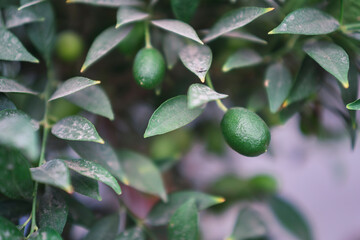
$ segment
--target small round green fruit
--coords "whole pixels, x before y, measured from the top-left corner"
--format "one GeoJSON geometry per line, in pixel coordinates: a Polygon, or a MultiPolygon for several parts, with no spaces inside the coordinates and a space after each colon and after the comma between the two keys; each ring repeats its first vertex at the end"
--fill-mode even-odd
{"type": "Polygon", "coordinates": [[[84,48],[84,44],[82,39],[80,35],[75,32],[71,31],[66,31],[61,33],[60,33],[57,39],[56,46],[56,52],[58,57],[62,60],[66,62],[73,62],[79,58],[83,52],[84,48]]]}

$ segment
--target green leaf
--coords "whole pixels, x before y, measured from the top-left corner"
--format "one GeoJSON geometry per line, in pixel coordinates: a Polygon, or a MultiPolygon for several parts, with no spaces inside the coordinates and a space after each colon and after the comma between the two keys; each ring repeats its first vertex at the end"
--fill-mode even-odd
{"type": "Polygon", "coordinates": [[[200,0],[171,0],[171,4],[172,10],[176,18],[184,22],[189,22],[195,13],[198,6],[200,2],[200,0]]]}
{"type": "Polygon", "coordinates": [[[168,202],[159,202],[153,207],[146,220],[147,223],[154,226],[165,225],[169,220],[174,213],[182,204],[190,199],[195,199],[198,211],[200,211],[210,207],[224,202],[225,201],[223,198],[206,194],[200,192],[190,191],[183,191],[179,192],[176,192],[168,195],[168,202]]]}
{"type": "Polygon", "coordinates": [[[33,240],[62,240],[62,238],[59,233],[54,230],[55,229],[49,228],[40,228],[38,232],[33,236],[32,236],[28,239],[33,240]]]}
{"type": "Polygon", "coordinates": [[[103,199],[102,198],[99,193],[99,186],[98,181],[95,180],[84,176],[75,172],[71,172],[71,181],[74,188],[74,191],[85,196],[101,201],[103,199]]]}
{"type": "Polygon", "coordinates": [[[309,42],[302,47],[306,53],[313,59],[323,68],[339,80],[342,85],[346,88],[350,87],[348,81],[349,63],[349,57],[343,48],[333,43],[327,42],[309,42]]]}
{"type": "Polygon", "coordinates": [[[186,125],[194,120],[202,113],[203,109],[199,108],[193,109],[189,109],[187,106],[187,98],[184,94],[170,99],[166,101],[162,104],[155,111],[151,117],[144,135],[145,138],[157,135],[166,133],[177,129],[181,127],[186,125]]]}
{"type": "Polygon", "coordinates": [[[81,69],[81,72],[84,72],[87,68],[93,64],[108,53],[110,51],[116,47],[130,32],[132,28],[132,26],[125,26],[120,28],[116,28],[113,26],[108,28],[104,31],[98,36],[96,38],[92,44],[88,52],[84,63],[81,69]]]}
{"type": "Polygon", "coordinates": [[[347,104],[346,107],[347,109],[352,110],[360,110],[360,99],[359,99],[355,101],[347,104]]]}
{"type": "Polygon", "coordinates": [[[67,80],[57,88],[57,89],[53,94],[49,100],[50,101],[67,96],[77,92],[91,86],[98,84],[100,84],[100,81],[96,81],[83,77],[74,77],[67,80]]]}
{"type": "Polygon", "coordinates": [[[6,24],[6,28],[8,28],[8,29],[24,25],[29,23],[43,21],[44,19],[40,17],[39,17],[34,13],[28,9],[18,10],[18,8],[14,6],[10,7],[9,7],[4,10],[4,16],[6,24]]]}
{"type": "Polygon", "coordinates": [[[23,237],[21,233],[13,223],[2,217],[0,217],[0,239],[5,240],[22,240],[23,238],[23,237]]]}
{"type": "Polygon", "coordinates": [[[244,26],[264,14],[268,12],[273,10],[273,8],[246,7],[244,7],[231,11],[220,18],[210,30],[203,40],[204,42],[208,42],[213,40],[224,34],[244,26]]]}
{"type": "Polygon", "coordinates": [[[246,40],[252,42],[266,45],[267,43],[266,41],[254,35],[244,31],[237,30],[233,30],[233,31],[226,33],[221,36],[231,38],[246,40]]]}
{"type": "Polygon", "coordinates": [[[100,137],[96,130],[95,126],[87,119],[83,117],[79,116],[71,116],[60,120],[53,126],[51,131],[53,135],[61,139],[76,141],[88,141],[95,142],[103,144],[104,140],[100,137]]]}
{"type": "Polygon", "coordinates": [[[262,62],[262,57],[255,51],[251,49],[240,49],[229,57],[223,66],[222,69],[223,72],[227,72],[235,68],[238,68],[252,66],[258,64],[262,62]]]}
{"type": "Polygon", "coordinates": [[[191,109],[197,108],[211,101],[214,101],[218,99],[222,99],[228,97],[228,95],[218,93],[209,87],[205,85],[201,84],[193,84],[189,87],[187,97],[188,108],[191,109]]]}
{"type": "Polygon", "coordinates": [[[262,237],[266,237],[268,232],[264,221],[259,214],[254,210],[248,207],[241,209],[239,213],[231,235],[232,236],[227,239],[238,240],[257,239],[262,237]]]}
{"type": "Polygon", "coordinates": [[[20,110],[12,109],[5,109],[0,112],[0,119],[3,118],[19,118],[17,117],[23,118],[29,121],[31,124],[34,130],[37,131],[39,128],[39,123],[35,120],[31,119],[28,115],[20,110]]]}
{"type": "Polygon", "coordinates": [[[178,20],[168,19],[163,19],[161,20],[157,20],[151,21],[152,24],[158,27],[163,29],[177,34],[195,41],[201,44],[203,44],[203,43],[199,38],[197,34],[193,28],[189,25],[186,23],[182,22],[178,20]]]}
{"type": "Polygon", "coordinates": [[[69,171],[64,162],[58,159],[54,159],[47,162],[41,166],[35,168],[31,168],[32,179],[35,181],[45,184],[51,185],[62,189],[69,193],[73,193],[73,188],[71,184],[70,174],[69,171]]]}
{"type": "Polygon", "coordinates": [[[292,86],[292,79],[290,71],[286,67],[283,63],[277,63],[269,66],[266,71],[265,81],[264,83],[266,90],[270,107],[270,111],[273,113],[277,112],[289,94],[292,86]]]}
{"type": "Polygon", "coordinates": [[[96,219],[91,209],[85,205],[74,198],[69,196],[66,200],[67,200],[68,205],[69,209],[69,222],[73,223],[74,224],[82,226],[89,229],[92,227],[96,219]]]}
{"type": "Polygon", "coordinates": [[[19,149],[24,155],[31,159],[36,159],[39,155],[39,141],[38,136],[30,119],[27,115],[23,113],[16,110],[4,110],[0,112],[0,144],[13,148],[19,149]]]}
{"type": "Polygon", "coordinates": [[[198,239],[198,231],[199,233],[198,224],[198,214],[195,199],[190,199],[184,203],[175,211],[170,220],[168,228],[168,235],[170,240],[196,239],[198,239]]]}
{"type": "Polygon", "coordinates": [[[117,14],[117,21],[116,28],[118,28],[126,24],[143,20],[148,18],[149,16],[149,14],[136,9],[137,8],[126,7],[122,7],[118,9],[117,14]]]}
{"type": "Polygon", "coordinates": [[[4,78],[0,78],[0,92],[19,93],[26,93],[35,95],[39,94],[36,92],[31,90],[20,84],[14,80],[4,78]]]}
{"type": "Polygon", "coordinates": [[[18,8],[19,11],[32,6],[42,2],[47,0],[28,0],[26,1],[22,1],[22,5],[18,8]]]}
{"type": "Polygon", "coordinates": [[[70,160],[62,160],[66,163],[67,167],[77,172],[82,175],[96,180],[102,182],[112,188],[117,194],[121,194],[121,190],[119,185],[117,181],[111,174],[111,173],[100,165],[92,161],[91,161],[84,159],[74,159],[70,160]]]}
{"type": "Polygon", "coordinates": [[[84,159],[96,162],[102,166],[112,174],[112,175],[125,184],[128,185],[129,181],[127,177],[124,172],[123,168],[114,151],[108,144],[101,144],[89,142],[76,142],[72,141],[67,143],[84,159]]]}
{"type": "Polygon", "coordinates": [[[70,3],[81,3],[93,5],[98,6],[96,5],[110,7],[131,6],[139,6],[143,5],[143,2],[139,0],[68,0],[65,2],[70,3]]]}
{"type": "Polygon", "coordinates": [[[154,164],[151,160],[144,156],[134,152],[128,151],[123,150],[118,152],[118,156],[121,163],[129,179],[129,185],[143,192],[160,196],[163,201],[167,201],[167,196],[166,192],[160,171],[154,164]]]}
{"type": "Polygon", "coordinates": [[[106,240],[115,239],[118,230],[119,224],[119,216],[115,214],[114,214],[101,219],[97,222],[95,224],[90,230],[90,231],[83,240],[106,240]]]}
{"type": "Polygon", "coordinates": [[[200,78],[201,82],[205,82],[205,77],[211,65],[212,59],[212,54],[211,50],[208,46],[202,45],[189,45],[185,47],[180,51],[179,56],[185,67],[195,74],[200,78]]]}
{"type": "Polygon", "coordinates": [[[133,228],[128,229],[120,233],[115,239],[116,240],[144,240],[146,239],[144,234],[141,228],[137,227],[133,227],[133,228]]]}
{"type": "Polygon", "coordinates": [[[306,220],[298,210],[291,204],[284,199],[277,197],[272,197],[269,202],[269,206],[271,210],[274,214],[279,222],[290,232],[299,239],[304,240],[311,240],[313,239],[310,227],[306,220]]]}
{"type": "Polygon", "coordinates": [[[312,8],[303,8],[294,11],[287,15],[279,26],[268,33],[271,34],[293,34],[312,35],[316,35],[327,34],[333,32],[338,29],[339,25],[338,21],[334,18],[328,14],[316,9],[312,8]]]}
{"type": "Polygon", "coordinates": [[[1,40],[0,49],[0,58],[1,60],[14,61],[23,61],[37,63],[39,62],[39,60],[29,53],[22,44],[16,36],[9,31],[3,28],[0,28],[0,42],[1,40]]]}
{"type": "Polygon", "coordinates": [[[179,53],[185,44],[183,38],[182,38],[178,35],[172,33],[168,33],[164,36],[163,45],[163,49],[168,69],[172,69],[173,67],[177,62],[179,53]]]}
{"type": "Polygon", "coordinates": [[[0,184],[0,192],[6,196],[13,199],[32,199],[33,184],[29,168],[30,168],[30,165],[25,157],[20,153],[16,151],[3,148],[0,148],[0,182],[3,184],[0,184]]]}
{"type": "Polygon", "coordinates": [[[43,196],[41,196],[39,204],[39,224],[40,228],[51,228],[60,234],[62,233],[67,220],[69,209],[65,198],[63,193],[56,189],[49,187],[47,187],[43,196]]]}
{"type": "Polygon", "coordinates": [[[106,117],[111,120],[115,119],[114,118],[114,115],[112,109],[110,101],[105,92],[100,87],[95,85],[82,90],[73,94],[66,96],[65,99],[82,108],[92,113],[106,117]]]}
{"type": "Polygon", "coordinates": [[[5,94],[1,93],[0,94],[0,111],[5,110],[16,110],[16,106],[15,105],[5,94]]]}

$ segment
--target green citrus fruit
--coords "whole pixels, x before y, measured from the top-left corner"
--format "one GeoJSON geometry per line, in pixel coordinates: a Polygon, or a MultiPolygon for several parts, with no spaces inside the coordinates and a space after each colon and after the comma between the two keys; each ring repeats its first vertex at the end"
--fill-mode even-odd
{"type": "Polygon", "coordinates": [[[221,122],[221,127],[223,135],[226,141],[232,149],[243,155],[251,157],[253,156],[257,156],[265,152],[270,142],[270,138],[271,138],[269,129],[265,122],[256,114],[253,112],[244,108],[235,107],[228,110],[225,114],[221,122]]]}
{"type": "Polygon", "coordinates": [[[249,184],[251,188],[254,192],[265,194],[272,194],[276,192],[278,187],[278,185],[276,179],[271,176],[263,174],[261,174],[253,177],[249,179],[249,184]]]}
{"type": "Polygon", "coordinates": [[[134,61],[133,70],[134,77],[137,84],[146,89],[152,89],[159,85],[163,80],[165,72],[165,63],[164,59],[159,51],[153,48],[142,48],[137,54],[134,61]]]}
{"type": "Polygon", "coordinates": [[[62,60],[66,62],[72,62],[76,60],[80,57],[82,53],[84,48],[84,44],[82,39],[80,35],[75,32],[71,31],[67,31],[60,33],[60,34],[57,39],[56,46],[56,50],[58,57],[62,60]]]}

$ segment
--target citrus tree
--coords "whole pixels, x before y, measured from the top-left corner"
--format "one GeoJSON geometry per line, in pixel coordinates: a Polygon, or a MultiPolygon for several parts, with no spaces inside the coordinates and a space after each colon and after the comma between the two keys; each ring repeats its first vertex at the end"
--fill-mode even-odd
{"type": "MultiPolygon", "coordinates": [[[[254,1],[196,0],[147,1],[137,0],[69,0],[65,1],[35,0],[0,0],[0,226],[0,239],[73,239],[71,230],[75,225],[88,229],[85,240],[166,239],[201,239],[199,211],[219,212],[236,203],[246,203],[240,210],[232,232],[227,239],[271,239],[271,231],[266,220],[253,205],[260,204],[267,208],[284,228],[297,239],[312,240],[313,234],[305,216],[289,201],[278,195],[277,183],[271,175],[260,175],[248,178],[227,174],[200,190],[179,173],[179,164],[196,139],[203,142],[211,154],[223,155],[226,144],[242,156],[253,157],[266,153],[271,145],[270,127],[283,124],[296,113],[300,113],[300,128],[304,134],[313,134],[323,138],[338,137],[338,132],[347,132],[352,148],[355,144],[357,131],[356,110],[360,109],[358,94],[360,23],[360,3],[356,0],[327,1],[323,0],[258,0],[254,1]],[[344,129],[327,129],[322,123],[321,113],[325,110],[331,111],[344,121],[344,129]],[[111,207],[101,203],[96,207],[86,204],[88,199],[102,200],[103,194],[99,194],[99,182],[102,190],[108,187],[113,192],[106,195],[116,205],[111,207]]],[[[249,158],[242,158],[238,161],[254,161],[249,158]]]]}

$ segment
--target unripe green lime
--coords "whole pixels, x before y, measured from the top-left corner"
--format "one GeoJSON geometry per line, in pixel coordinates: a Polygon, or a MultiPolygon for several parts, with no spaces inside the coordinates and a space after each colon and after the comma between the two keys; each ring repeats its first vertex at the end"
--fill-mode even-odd
{"type": "Polygon", "coordinates": [[[82,39],[80,35],[75,32],[71,31],[67,31],[60,33],[60,34],[57,39],[56,46],[56,50],[58,57],[64,61],[68,62],[72,62],[76,60],[80,57],[82,53],[84,48],[84,44],[82,39]]]}
{"type": "Polygon", "coordinates": [[[250,188],[251,188],[253,192],[264,194],[272,194],[276,193],[278,186],[276,179],[269,175],[262,174],[252,177],[249,181],[250,188]]]}
{"type": "Polygon", "coordinates": [[[257,156],[267,151],[267,148],[270,142],[270,138],[271,138],[269,129],[265,122],[255,113],[251,111],[244,108],[235,107],[228,110],[223,117],[221,123],[221,127],[223,135],[226,141],[230,147],[239,153],[243,155],[251,157],[253,156],[257,156]]]}
{"type": "Polygon", "coordinates": [[[134,61],[133,70],[134,77],[137,84],[146,89],[152,89],[159,85],[163,80],[165,72],[165,62],[163,57],[160,52],[156,49],[152,48],[142,48],[137,54],[134,61]]]}

